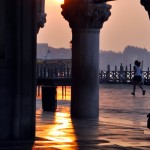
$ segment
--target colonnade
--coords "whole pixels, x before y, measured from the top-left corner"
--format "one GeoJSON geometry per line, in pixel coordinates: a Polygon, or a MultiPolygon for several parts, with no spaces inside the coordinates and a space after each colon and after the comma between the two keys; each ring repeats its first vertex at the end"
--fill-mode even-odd
{"type": "MultiPolygon", "coordinates": [[[[0,23],[0,141],[9,140],[9,141],[20,140],[25,140],[34,139],[35,135],[35,116],[36,96],[36,77],[35,73],[36,57],[36,37],[40,27],[44,26],[46,14],[43,12],[37,15],[38,9],[43,11],[42,7],[38,7],[36,0],[1,0],[0,11],[1,22],[0,23]]],[[[99,71],[98,66],[99,38],[99,34],[104,22],[109,19],[111,6],[105,3],[96,3],[92,0],[65,0],[65,2],[62,6],[62,14],[69,23],[72,30],[72,79],[71,112],[71,117],[98,117],[99,113],[99,94],[98,75],[99,71]]],[[[38,0],[41,4],[43,0],[38,0]]]]}

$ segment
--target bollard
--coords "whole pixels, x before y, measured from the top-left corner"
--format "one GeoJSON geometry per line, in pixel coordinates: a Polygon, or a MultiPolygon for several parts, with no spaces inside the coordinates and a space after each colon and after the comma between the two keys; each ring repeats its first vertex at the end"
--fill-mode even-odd
{"type": "Polygon", "coordinates": [[[42,109],[45,111],[54,111],[57,109],[57,105],[56,90],[56,86],[42,86],[42,109]]]}

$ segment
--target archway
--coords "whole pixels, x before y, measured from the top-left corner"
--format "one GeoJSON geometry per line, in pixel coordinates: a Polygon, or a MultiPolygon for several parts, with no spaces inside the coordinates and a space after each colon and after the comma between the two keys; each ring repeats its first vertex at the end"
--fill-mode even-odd
{"type": "MultiPolygon", "coordinates": [[[[1,70],[0,79],[1,88],[0,95],[1,99],[0,104],[0,123],[0,140],[21,140],[34,139],[35,135],[35,91],[36,81],[35,74],[36,52],[36,47],[37,21],[37,9],[35,0],[7,0],[9,1],[2,0],[0,7],[0,14],[1,18],[0,29],[0,72],[1,70]]],[[[83,1],[80,6],[79,13],[76,18],[80,27],[86,28],[88,25],[88,32],[85,30],[78,30],[77,24],[70,22],[76,20],[70,20],[72,16],[68,16],[70,9],[71,8],[66,6],[69,5],[72,7],[72,4],[65,1],[65,5],[63,7],[64,11],[63,14],[67,20],[69,20],[74,33],[73,42],[73,49],[79,48],[78,54],[84,55],[82,49],[86,50],[88,58],[84,57],[86,61],[80,64],[81,66],[80,70],[83,76],[79,79],[81,83],[87,69],[89,69],[84,66],[93,60],[93,71],[96,76],[94,81],[88,80],[94,77],[92,74],[88,75],[86,79],[87,83],[83,83],[83,92],[84,94],[91,89],[87,89],[85,85],[94,87],[96,95],[92,95],[96,100],[96,104],[98,97],[97,92],[98,84],[95,89],[94,83],[99,81],[97,79],[98,75],[97,61],[96,59],[96,63],[94,59],[97,53],[98,47],[98,31],[100,27],[102,27],[103,22],[108,19],[109,15],[109,11],[110,7],[107,5],[99,4],[89,5],[92,10],[92,14],[85,7],[82,11],[82,6],[84,6],[83,1]],[[89,15],[95,14],[91,18],[90,23],[88,19],[82,22],[79,21],[80,17],[85,20],[83,13],[85,11],[89,12],[89,15]],[[91,53],[89,47],[92,45],[86,45],[86,43],[92,39],[95,46],[96,53],[91,53]],[[93,9],[95,5],[99,6],[99,9],[102,8],[102,11],[93,9]],[[80,43],[82,37],[84,44],[80,43]],[[98,16],[100,14],[101,19],[99,21],[98,16]],[[79,44],[79,47],[76,47],[76,44],[79,44]],[[85,69],[82,72],[82,66],[85,69]],[[92,59],[90,57],[92,54],[92,59]],[[96,22],[96,25],[93,23],[96,22]]],[[[87,117],[97,117],[97,105],[92,104],[96,110],[95,111],[89,107],[86,107],[91,109],[91,115],[88,111],[84,112],[83,111],[82,107],[80,113],[76,116],[87,117]]],[[[82,94],[75,88],[74,99],[76,99],[76,93],[80,93],[81,98],[78,99],[84,99],[82,94]]],[[[75,73],[73,78],[73,83],[76,84],[78,74],[75,73]]],[[[78,3],[73,2],[78,9],[78,3]]],[[[76,72],[76,67],[74,63],[74,71],[72,72],[76,72]]],[[[76,110],[77,103],[73,106],[76,110]]],[[[74,62],[78,59],[75,56],[74,62]]],[[[74,87],[80,86],[79,83],[78,85],[74,85],[74,87]]],[[[75,114],[75,109],[73,112],[73,117],[75,114]]],[[[88,1],[89,3],[93,3],[93,1],[88,1]]],[[[80,57],[81,62],[83,57],[80,57]]],[[[89,102],[87,106],[90,106],[89,102]]],[[[76,55],[76,51],[74,54],[76,55]]]]}

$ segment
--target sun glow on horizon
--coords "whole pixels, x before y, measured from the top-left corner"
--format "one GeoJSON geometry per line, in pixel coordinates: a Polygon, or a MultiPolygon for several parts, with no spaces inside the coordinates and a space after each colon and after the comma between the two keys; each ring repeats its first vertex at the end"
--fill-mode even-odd
{"type": "Polygon", "coordinates": [[[55,0],[56,2],[60,4],[64,4],[64,0],[55,0]]]}

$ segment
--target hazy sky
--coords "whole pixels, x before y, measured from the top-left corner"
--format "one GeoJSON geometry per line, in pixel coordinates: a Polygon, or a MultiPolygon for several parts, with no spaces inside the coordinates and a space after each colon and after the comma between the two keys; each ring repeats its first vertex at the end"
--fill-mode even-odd
{"type": "MultiPolygon", "coordinates": [[[[107,3],[112,5],[111,14],[111,15],[107,22],[104,23],[103,27],[100,32],[100,48],[101,50],[105,50],[122,51],[127,45],[131,45],[143,48],[148,48],[146,49],[150,50],[150,21],[147,12],[143,9],[145,8],[140,5],[140,0],[115,0],[117,1],[107,3]]],[[[61,3],[57,2],[62,0],[45,0],[46,4],[45,5],[45,11],[47,14],[47,21],[44,28],[41,29],[38,34],[38,43],[48,43],[48,45],[53,47],[58,48],[62,47],[69,48],[69,43],[71,40],[71,30],[68,23],[63,17],[61,14],[62,8],[61,10],[60,4],[61,3]]]]}

